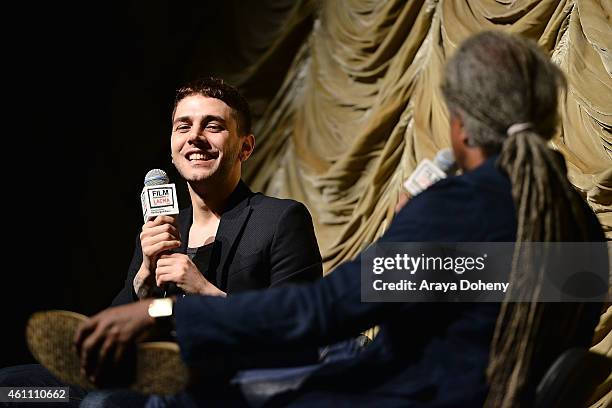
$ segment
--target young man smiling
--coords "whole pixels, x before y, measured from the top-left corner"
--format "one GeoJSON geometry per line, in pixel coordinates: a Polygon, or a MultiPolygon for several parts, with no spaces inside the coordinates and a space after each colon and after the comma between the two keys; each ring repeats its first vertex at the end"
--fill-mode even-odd
{"type": "MultiPolygon", "coordinates": [[[[251,119],[248,103],[236,89],[216,78],[206,78],[179,89],[176,96],[172,121],[171,148],[172,161],[187,184],[192,205],[181,211],[178,217],[161,216],[145,223],[139,236],[124,288],[114,299],[113,305],[125,304],[145,298],[187,294],[222,296],[231,293],[280,285],[313,281],[322,276],[321,259],[310,214],[304,205],[293,200],[279,199],[252,192],[241,179],[242,164],[253,152],[255,139],[251,131],[251,119]]],[[[40,364],[9,367],[0,370],[0,386],[66,386],[40,364]]],[[[304,352],[263,356],[266,361],[276,359],[279,363],[314,361],[317,357],[316,348],[304,352]]],[[[86,391],[78,387],[70,387],[70,406],[78,406],[86,391]]]]}
{"type": "MultiPolygon", "coordinates": [[[[266,406],[319,407],[357,406],[386,407],[533,407],[536,389],[546,371],[562,352],[573,347],[588,348],[601,310],[600,302],[580,303],[548,302],[539,301],[546,282],[559,273],[554,267],[547,276],[546,266],[533,269],[512,263],[506,281],[528,301],[516,302],[508,296],[503,303],[483,302],[392,302],[362,302],[362,264],[359,255],[355,260],[341,264],[331,274],[313,284],[246,293],[223,299],[210,296],[177,297],[172,311],[182,359],[190,368],[207,367],[217,352],[241,355],[325,345],[350,337],[377,324],[381,328],[370,346],[350,357],[323,363],[286,388],[277,387],[288,376],[268,382],[266,406]]],[[[604,260],[596,273],[607,278],[608,270],[605,236],[594,214],[570,183],[558,154],[547,146],[557,126],[558,96],[565,83],[563,74],[533,42],[498,31],[484,31],[467,39],[446,64],[442,91],[450,113],[450,142],[463,174],[443,179],[412,199],[400,210],[378,243],[454,242],[560,242],[601,243],[594,252],[604,260]]],[[[148,312],[151,300],[102,311],[80,326],[74,339],[85,371],[93,375],[110,360],[102,346],[110,343],[120,347],[159,326],[148,312]]],[[[245,388],[233,387],[221,398],[207,391],[208,383],[202,381],[175,396],[134,396],[129,406],[181,407],[188,406],[246,406],[245,388]]],[[[122,400],[121,395],[111,392],[83,402],[89,407],[122,400]]],[[[607,279],[599,279],[599,293],[607,293],[607,279]]]]}
{"type": "Polygon", "coordinates": [[[172,119],[171,150],[172,162],[187,184],[192,206],[182,211],[177,218],[166,216],[159,217],[144,224],[128,274],[125,287],[114,300],[114,305],[149,297],[158,297],[169,284],[174,283],[179,293],[224,296],[228,293],[252,289],[260,289],[280,284],[313,281],[322,275],[321,259],[309,213],[302,204],[292,200],[282,200],[252,193],[241,180],[242,164],[253,154],[255,138],[251,131],[251,119],[248,103],[236,89],[215,78],[205,78],[178,89],[172,119]]]}

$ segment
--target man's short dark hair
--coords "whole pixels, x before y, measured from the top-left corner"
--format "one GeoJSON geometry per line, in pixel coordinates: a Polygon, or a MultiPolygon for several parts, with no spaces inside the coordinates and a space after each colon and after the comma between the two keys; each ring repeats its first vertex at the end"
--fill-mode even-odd
{"type": "Polygon", "coordinates": [[[251,133],[252,122],[250,108],[248,102],[236,88],[228,84],[221,79],[212,76],[195,80],[182,87],[177,90],[176,96],[174,104],[173,115],[179,102],[186,97],[194,95],[200,95],[221,100],[229,106],[233,111],[237,123],[238,133],[241,136],[247,135],[251,133]]]}

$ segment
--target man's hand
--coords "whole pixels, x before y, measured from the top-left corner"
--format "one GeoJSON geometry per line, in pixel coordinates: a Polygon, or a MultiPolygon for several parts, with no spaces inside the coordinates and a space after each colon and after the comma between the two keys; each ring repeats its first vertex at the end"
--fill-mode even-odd
{"type": "Polygon", "coordinates": [[[150,270],[154,267],[158,257],[162,252],[174,249],[180,247],[181,243],[177,224],[176,217],[164,215],[156,217],[155,219],[144,224],[140,236],[143,258],[143,264],[147,265],[150,270]]]}
{"type": "Polygon", "coordinates": [[[131,304],[107,309],[90,318],[78,327],[74,338],[74,342],[81,361],[81,369],[90,380],[95,383],[111,368],[116,367],[122,360],[127,349],[138,341],[144,339],[156,322],[148,313],[148,307],[152,300],[146,300],[131,304]]]}
{"type": "Polygon", "coordinates": [[[396,215],[407,203],[410,200],[411,196],[407,191],[402,190],[399,194],[398,202],[397,203],[394,210],[394,211],[396,215]]]}
{"type": "Polygon", "coordinates": [[[135,277],[133,282],[134,290],[140,299],[148,296],[148,294],[154,283],[155,267],[159,255],[165,251],[180,247],[181,243],[177,224],[175,216],[158,216],[155,219],[144,224],[140,236],[143,260],[140,268],[135,277]]]}
{"type": "Polygon", "coordinates": [[[160,287],[166,283],[173,282],[186,293],[191,294],[197,294],[217,296],[226,296],[226,293],[220,290],[206,279],[187,255],[183,254],[174,253],[172,254],[165,254],[160,256],[157,262],[156,275],[156,283],[160,287]]]}

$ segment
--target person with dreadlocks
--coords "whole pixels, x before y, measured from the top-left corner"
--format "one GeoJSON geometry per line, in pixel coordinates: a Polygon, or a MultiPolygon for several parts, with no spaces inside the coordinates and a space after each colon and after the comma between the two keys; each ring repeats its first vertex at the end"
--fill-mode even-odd
{"type": "MultiPolygon", "coordinates": [[[[498,32],[488,32],[469,38],[447,64],[442,89],[451,117],[451,142],[460,167],[467,170],[482,162],[485,157],[494,157],[497,168],[509,178],[517,216],[516,242],[554,242],[605,241],[605,236],[592,212],[568,181],[566,167],[562,156],[548,147],[547,143],[554,135],[558,121],[557,99],[566,84],[563,73],[530,41],[498,32]]],[[[518,303],[505,302],[501,307],[491,348],[491,357],[487,372],[491,388],[487,402],[488,406],[521,406],[533,398],[533,386],[556,356],[571,346],[588,346],[601,309],[599,303],[590,305],[536,302],[543,276],[529,269],[512,267],[510,282],[521,282],[512,289],[535,301],[518,303]]]]}
{"type": "MultiPolygon", "coordinates": [[[[380,331],[372,343],[354,356],[317,366],[288,390],[267,400],[270,405],[310,406],[355,405],[364,406],[528,406],[533,397],[535,385],[551,362],[568,346],[588,346],[599,314],[601,304],[487,303],[367,303],[361,301],[360,258],[340,265],[333,273],[313,284],[240,294],[226,298],[191,296],[177,299],[174,306],[175,327],[183,361],[190,367],[205,367],[211,353],[253,353],[331,344],[379,324],[380,331]]],[[[557,126],[557,99],[564,82],[562,73],[532,42],[500,32],[482,32],[464,42],[447,64],[442,89],[450,114],[450,143],[463,174],[442,180],[408,202],[397,215],[379,242],[455,242],[604,241],[604,234],[594,214],[568,182],[562,158],[547,146],[557,126]]],[[[103,311],[82,325],[75,336],[87,372],[95,373],[95,360],[102,364],[104,356],[96,356],[99,345],[113,342],[113,333],[133,340],[156,325],[147,314],[148,300],[103,311]]],[[[160,406],[198,406],[221,400],[238,404],[247,403],[238,388],[222,396],[211,394],[210,387],[200,383],[175,396],[142,396],[139,403],[160,406]]],[[[540,280],[515,267],[509,274],[517,289],[535,296],[540,280]]]]}

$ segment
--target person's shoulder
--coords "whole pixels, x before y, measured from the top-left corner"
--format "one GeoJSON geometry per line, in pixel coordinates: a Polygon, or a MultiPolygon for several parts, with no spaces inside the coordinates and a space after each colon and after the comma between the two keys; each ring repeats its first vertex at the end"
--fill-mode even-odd
{"type": "Polygon", "coordinates": [[[441,180],[426,191],[440,195],[458,193],[466,193],[470,194],[479,193],[493,193],[510,194],[511,184],[508,176],[501,171],[496,165],[497,157],[495,156],[486,160],[485,162],[475,169],[460,175],[451,176],[441,180]]]}
{"type": "Polygon", "coordinates": [[[262,193],[258,192],[259,193],[254,193],[250,200],[250,205],[254,207],[259,207],[263,208],[284,210],[288,208],[299,207],[305,207],[303,203],[293,199],[283,198],[274,197],[266,195],[262,193]]]}
{"type": "Polygon", "coordinates": [[[254,193],[249,203],[254,212],[260,214],[265,214],[266,218],[273,219],[277,221],[284,217],[297,217],[306,219],[311,218],[310,213],[305,205],[298,201],[293,199],[272,197],[261,193],[254,193]]]}
{"type": "Polygon", "coordinates": [[[420,202],[427,203],[433,201],[445,201],[449,199],[456,199],[460,196],[468,196],[475,193],[480,184],[465,175],[459,175],[457,176],[451,176],[438,181],[421,193],[412,198],[410,202],[420,202]]]}
{"type": "Polygon", "coordinates": [[[442,212],[463,213],[476,211],[493,206],[506,208],[510,212],[513,207],[510,182],[507,176],[496,167],[495,160],[488,160],[484,164],[472,171],[459,175],[447,177],[439,181],[420,194],[412,198],[409,202],[413,211],[442,212]]]}

